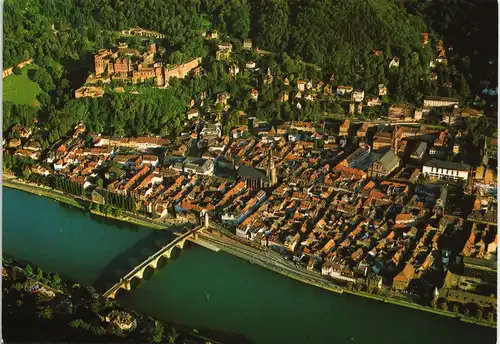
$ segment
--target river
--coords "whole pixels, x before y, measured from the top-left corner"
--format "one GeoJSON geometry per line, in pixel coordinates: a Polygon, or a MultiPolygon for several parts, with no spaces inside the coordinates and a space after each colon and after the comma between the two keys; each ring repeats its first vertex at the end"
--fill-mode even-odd
{"type": "MultiPolygon", "coordinates": [[[[274,273],[222,252],[214,252],[190,243],[182,252],[175,251],[173,259],[161,262],[159,269],[147,272],[145,280],[134,283],[132,292],[119,292],[117,299],[124,305],[165,321],[186,325],[198,329],[206,328],[242,335],[252,342],[263,343],[436,343],[468,344],[472,342],[495,343],[495,329],[481,327],[445,317],[350,295],[340,295],[307,285],[274,273]]],[[[130,268],[149,255],[172,235],[146,228],[98,218],[49,199],[3,187],[3,253],[31,262],[45,270],[73,278],[83,284],[92,284],[100,291],[117,281],[130,268]]]]}

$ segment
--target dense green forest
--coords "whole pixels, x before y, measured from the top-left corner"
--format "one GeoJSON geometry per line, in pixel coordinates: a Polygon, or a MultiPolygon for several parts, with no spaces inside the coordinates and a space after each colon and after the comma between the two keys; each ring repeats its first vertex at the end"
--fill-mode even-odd
{"type": "MultiPolygon", "coordinates": [[[[424,95],[458,96],[466,103],[472,102],[472,89],[477,95],[484,86],[496,87],[496,33],[497,13],[495,4],[489,1],[460,0],[440,2],[405,0],[315,0],[306,2],[299,0],[185,0],[124,1],[84,0],[71,1],[55,0],[7,0],[4,4],[4,66],[12,65],[31,57],[41,68],[29,78],[38,83],[44,92],[38,96],[40,107],[36,108],[4,102],[4,130],[15,123],[29,124],[37,116],[44,129],[44,140],[51,144],[71,130],[77,120],[84,119],[91,130],[126,135],[140,135],[151,133],[176,136],[180,131],[189,99],[197,100],[201,91],[206,92],[205,110],[209,110],[217,92],[230,91],[233,109],[249,112],[264,120],[315,119],[324,111],[341,112],[345,111],[339,103],[325,101],[309,103],[299,112],[288,103],[281,104],[276,101],[278,91],[285,89],[280,80],[284,75],[328,81],[333,73],[335,85],[348,84],[375,95],[378,83],[388,84],[391,101],[408,101],[418,105],[424,95]],[[177,82],[167,90],[132,96],[128,94],[107,94],[101,99],[73,99],[74,90],[81,86],[93,67],[92,52],[116,43],[119,37],[117,31],[134,25],[163,32],[166,36],[159,44],[166,49],[171,60],[181,61],[194,56],[208,57],[204,60],[205,73],[204,77],[177,82]],[[214,46],[203,40],[202,31],[218,29],[220,37],[227,37],[239,52],[242,38],[252,38],[255,46],[275,53],[262,57],[249,53],[234,54],[234,58],[241,63],[249,59],[259,60],[263,71],[269,67],[276,78],[270,87],[262,87],[262,75],[244,75],[232,81],[227,72],[227,65],[213,59],[214,46]],[[429,63],[434,56],[436,42],[443,37],[449,58],[448,66],[437,65],[437,81],[431,81],[429,63]],[[257,104],[249,103],[245,97],[253,86],[261,91],[257,104]],[[388,64],[393,55],[400,58],[401,68],[389,69],[388,64]],[[422,47],[420,35],[429,31],[430,44],[422,47]],[[383,52],[376,57],[374,50],[383,52]],[[471,39],[460,39],[465,35],[471,39]]],[[[226,119],[226,127],[237,123],[237,116],[232,112],[226,119]]]]}

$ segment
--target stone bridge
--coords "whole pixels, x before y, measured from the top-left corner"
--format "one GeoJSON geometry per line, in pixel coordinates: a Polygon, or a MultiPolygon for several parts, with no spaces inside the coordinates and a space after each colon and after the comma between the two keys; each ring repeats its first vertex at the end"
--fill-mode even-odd
{"type": "Polygon", "coordinates": [[[103,294],[102,296],[106,298],[110,298],[114,299],[118,290],[120,289],[131,290],[131,282],[133,278],[143,279],[145,270],[149,267],[156,269],[159,261],[162,257],[170,258],[172,252],[175,247],[182,249],[186,241],[192,237],[196,240],[198,233],[209,227],[208,213],[206,213],[203,224],[187,232],[182,234],[163,247],[151,256],[138,265],[103,294]]]}

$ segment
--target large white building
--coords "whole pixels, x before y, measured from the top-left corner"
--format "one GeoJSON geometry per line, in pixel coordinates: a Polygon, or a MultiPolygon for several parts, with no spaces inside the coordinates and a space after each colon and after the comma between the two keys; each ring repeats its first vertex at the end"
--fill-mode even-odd
{"type": "Polygon", "coordinates": [[[422,172],[429,175],[431,177],[445,179],[455,179],[453,180],[462,179],[467,180],[469,176],[469,167],[465,165],[458,163],[448,161],[444,161],[433,159],[423,165],[423,169],[422,172]]]}
{"type": "Polygon", "coordinates": [[[424,98],[424,107],[445,107],[458,105],[459,103],[457,98],[443,97],[429,96],[424,98]]]}

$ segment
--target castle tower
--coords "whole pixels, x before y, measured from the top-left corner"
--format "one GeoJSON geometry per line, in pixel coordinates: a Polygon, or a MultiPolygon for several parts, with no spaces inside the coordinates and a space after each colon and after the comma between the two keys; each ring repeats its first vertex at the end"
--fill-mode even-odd
{"type": "Polygon", "coordinates": [[[97,55],[94,57],[95,67],[95,75],[98,76],[104,73],[104,60],[102,55],[97,55]]]}
{"type": "Polygon", "coordinates": [[[268,161],[266,173],[270,180],[270,186],[272,186],[276,184],[277,182],[277,176],[275,164],[274,165],[273,152],[271,148],[269,151],[268,157],[268,161]]]}

